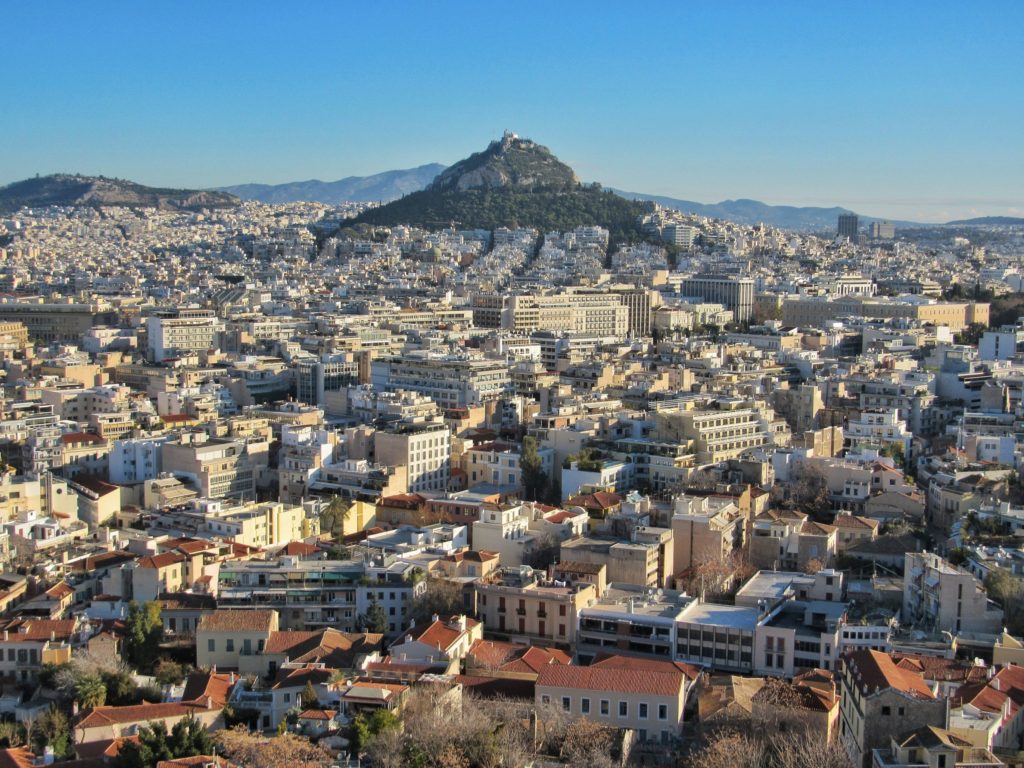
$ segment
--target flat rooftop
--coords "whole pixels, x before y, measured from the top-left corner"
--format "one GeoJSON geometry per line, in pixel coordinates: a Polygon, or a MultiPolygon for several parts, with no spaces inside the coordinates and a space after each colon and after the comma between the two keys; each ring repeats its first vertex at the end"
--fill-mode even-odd
{"type": "Polygon", "coordinates": [[[685,609],[679,620],[689,624],[698,624],[711,627],[722,627],[753,632],[758,622],[758,612],[756,608],[708,603],[700,603],[696,601],[685,609]]]}

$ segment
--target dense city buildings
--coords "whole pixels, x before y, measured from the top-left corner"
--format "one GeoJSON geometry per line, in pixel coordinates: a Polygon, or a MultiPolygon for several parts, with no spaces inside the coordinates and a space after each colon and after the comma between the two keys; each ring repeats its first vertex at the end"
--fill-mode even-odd
{"type": "MultiPolygon", "coordinates": [[[[155,207],[69,206],[22,208],[0,218],[0,365],[5,373],[0,404],[0,663],[11,719],[30,723],[53,702],[77,708],[65,753],[98,754],[153,721],[174,725],[195,716],[215,736],[240,719],[269,734],[281,729],[337,758],[365,729],[443,711],[464,697],[480,715],[507,723],[609,734],[626,766],[666,758],[692,766],[725,728],[751,733],[765,725],[825,750],[839,766],[1011,765],[1024,732],[1024,634],[1020,532],[1024,529],[1024,332],[1020,227],[906,230],[875,221],[863,238],[856,215],[841,215],[838,237],[711,219],[652,204],[636,216],[633,236],[600,226],[470,228],[461,224],[342,226],[374,206],[246,203],[194,213],[155,207]],[[97,659],[117,659],[162,685],[87,697],[90,676],[117,675],[97,659]]],[[[502,152],[529,144],[506,135],[502,152]]]]}

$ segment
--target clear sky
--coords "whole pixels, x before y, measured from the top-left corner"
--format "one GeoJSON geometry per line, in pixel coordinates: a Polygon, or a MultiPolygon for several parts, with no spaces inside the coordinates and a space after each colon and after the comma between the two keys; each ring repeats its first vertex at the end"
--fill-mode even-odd
{"type": "Polygon", "coordinates": [[[3,84],[0,99],[0,184],[56,171],[117,176],[153,185],[199,187],[362,175],[432,162],[451,163],[482,147],[508,129],[547,145],[585,180],[629,190],[709,202],[744,196],[778,204],[845,206],[869,215],[926,221],[985,214],[1024,215],[1024,2],[846,2],[842,0],[673,2],[379,2],[289,2],[284,1],[1,2],[3,84]]]}

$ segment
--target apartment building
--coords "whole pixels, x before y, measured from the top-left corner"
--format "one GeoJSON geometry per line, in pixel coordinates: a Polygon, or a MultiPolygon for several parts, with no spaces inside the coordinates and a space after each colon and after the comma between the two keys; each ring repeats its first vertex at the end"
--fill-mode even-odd
{"type": "Polygon", "coordinates": [[[217,578],[218,606],[249,609],[272,609],[278,611],[282,628],[296,630],[316,630],[329,626],[349,633],[363,629],[357,625],[360,616],[364,616],[373,601],[381,606],[388,617],[388,634],[399,632],[408,622],[413,598],[427,588],[424,581],[414,582],[410,577],[416,566],[390,558],[383,560],[378,556],[369,564],[359,560],[303,560],[293,556],[285,556],[273,561],[227,561],[221,564],[217,578]]]}
{"type": "Polygon", "coordinates": [[[511,389],[506,361],[432,354],[417,351],[398,357],[387,357],[373,360],[371,364],[371,382],[378,391],[408,390],[429,396],[442,408],[463,408],[499,398],[511,389]]]}
{"type": "Polygon", "coordinates": [[[938,697],[922,676],[897,666],[889,655],[873,650],[857,650],[843,657],[840,674],[840,743],[844,746],[851,761],[857,768],[872,768],[873,751],[888,747],[894,737],[899,738],[915,729],[927,726],[944,727],[946,719],[946,700],[938,697]]]}
{"type": "Polygon", "coordinates": [[[955,634],[966,632],[996,635],[1003,631],[1003,612],[989,598],[982,583],[967,570],[954,566],[938,554],[926,552],[909,552],[905,554],[903,585],[903,605],[901,621],[904,625],[935,631],[947,630],[955,634]]]}
{"type": "Polygon", "coordinates": [[[219,337],[225,326],[213,310],[189,308],[183,308],[172,312],[166,312],[151,316],[146,320],[147,338],[147,350],[150,360],[158,362],[185,354],[213,349],[219,346],[219,337]]]}
{"type": "Polygon", "coordinates": [[[520,642],[551,644],[567,647],[575,642],[579,611],[596,598],[596,586],[583,582],[568,583],[547,579],[543,573],[529,568],[503,568],[475,585],[478,612],[489,632],[520,642]]]}
{"type": "Polygon", "coordinates": [[[697,599],[672,590],[655,590],[635,585],[613,583],[598,600],[580,609],[576,640],[577,657],[582,661],[590,661],[602,654],[617,653],[663,659],[675,657],[677,642],[677,626],[686,608],[697,599]]]}
{"type": "Polygon", "coordinates": [[[681,495],[674,500],[671,525],[674,550],[673,567],[677,572],[692,568],[705,562],[721,561],[743,542],[745,521],[733,498],[712,495],[702,496],[681,495]]]}
{"type": "Polygon", "coordinates": [[[423,421],[399,421],[375,432],[373,436],[375,457],[380,464],[387,466],[405,465],[408,491],[413,493],[428,492],[440,493],[447,490],[451,474],[451,436],[447,426],[440,420],[423,421]]]}
{"type": "Polygon", "coordinates": [[[163,471],[184,479],[195,486],[201,496],[209,498],[221,498],[230,497],[255,499],[258,466],[249,455],[247,440],[210,438],[203,432],[185,432],[175,441],[168,441],[161,446],[161,460],[163,471]]]}

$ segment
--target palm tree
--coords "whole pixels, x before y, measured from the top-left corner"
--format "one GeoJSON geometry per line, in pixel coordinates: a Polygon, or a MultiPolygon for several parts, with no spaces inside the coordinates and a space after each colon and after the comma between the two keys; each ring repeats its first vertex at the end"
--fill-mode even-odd
{"type": "Polygon", "coordinates": [[[79,680],[75,686],[75,699],[83,710],[87,710],[102,706],[105,702],[107,690],[103,680],[98,676],[89,675],[79,680]]]}
{"type": "Polygon", "coordinates": [[[320,517],[321,531],[337,535],[343,533],[345,519],[349,516],[351,509],[351,505],[340,496],[334,496],[325,506],[321,506],[320,513],[320,517]]]}

